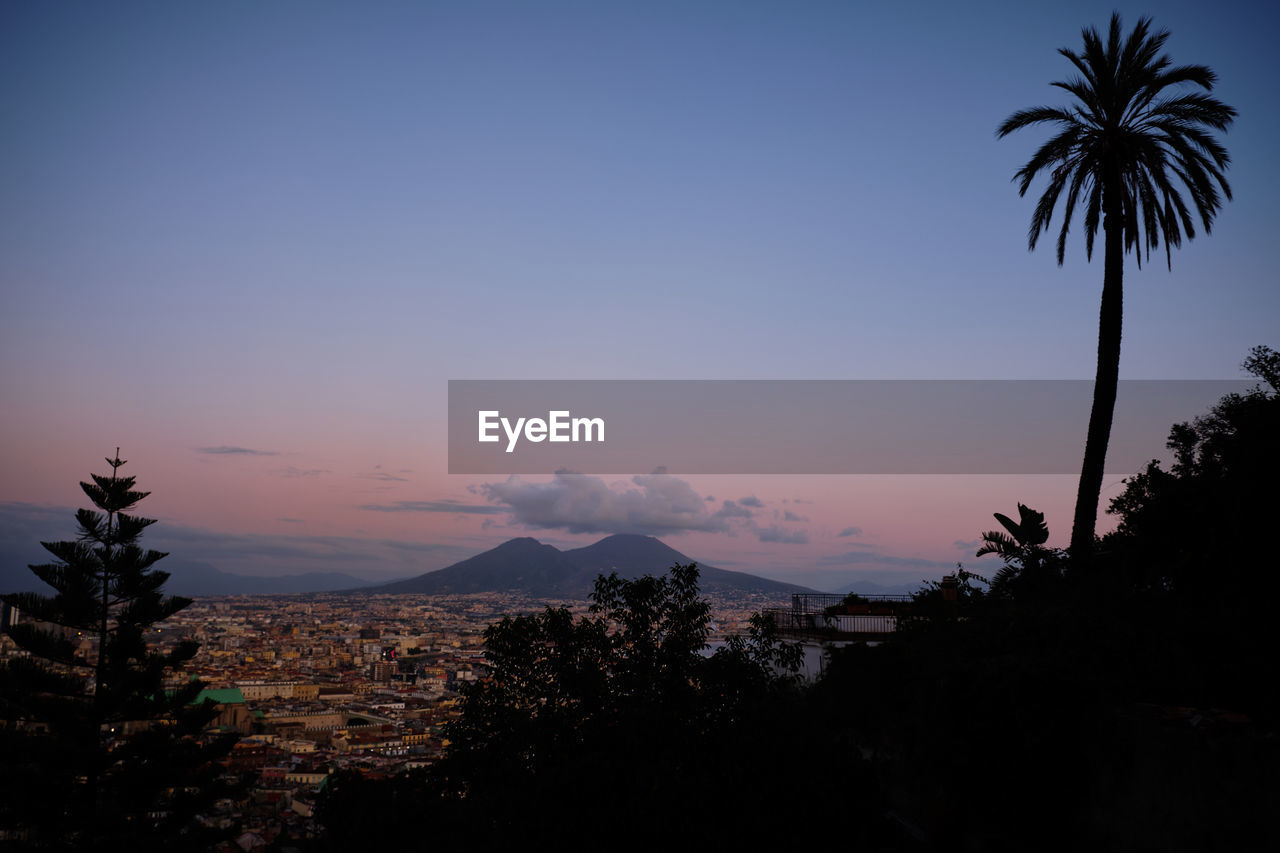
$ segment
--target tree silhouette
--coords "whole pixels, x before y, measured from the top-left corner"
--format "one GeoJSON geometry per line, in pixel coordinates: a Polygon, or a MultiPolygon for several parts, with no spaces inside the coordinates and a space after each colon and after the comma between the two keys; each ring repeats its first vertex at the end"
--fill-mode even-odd
{"type": "Polygon", "coordinates": [[[140,547],[137,539],[153,521],[126,512],[150,493],[134,490],[135,478],[118,474],[125,461],[116,452],[109,475],[94,475],[80,486],[98,510],[77,510],[78,536],[73,540],[41,543],[57,561],[29,568],[57,594],[17,593],[2,596],[25,617],[7,631],[24,654],[9,659],[0,670],[0,718],[3,722],[5,795],[0,800],[3,822],[26,845],[51,848],[114,849],[123,844],[152,843],[182,835],[192,841],[187,823],[194,800],[186,789],[198,789],[217,747],[195,740],[209,716],[203,709],[188,707],[204,684],[194,680],[172,693],[164,691],[164,674],[193,657],[198,644],[184,640],[165,653],[150,650],[146,637],[156,625],[192,603],[190,599],[164,596],[160,590],[169,574],[150,568],[166,554],[140,547]]]}
{"type": "Polygon", "coordinates": [[[1104,279],[1100,310],[1097,367],[1093,398],[1069,550],[1085,557],[1093,546],[1099,497],[1117,387],[1121,347],[1124,255],[1133,249],[1138,262],[1163,240],[1170,269],[1172,248],[1195,236],[1193,211],[1208,234],[1224,197],[1232,198],[1224,173],[1230,157],[1211,131],[1227,131],[1237,110],[1199,91],[1166,90],[1189,85],[1211,92],[1217,75],[1202,65],[1175,66],[1161,51],[1169,32],[1151,32],[1151,19],[1141,18],[1126,39],[1122,36],[1120,16],[1113,13],[1106,42],[1092,26],[1083,30],[1084,51],[1060,50],[1081,75],[1051,84],[1076,97],[1075,106],[1041,106],[1014,112],[997,129],[999,139],[1028,126],[1049,123],[1058,130],[1015,175],[1022,196],[1041,173],[1048,173],[1049,183],[1035,208],[1028,232],[1028,248],[1034,249],[1041,233],[1048,233],[1059,198],[1066,192],[1057,243],[1057,263],[1064,262],[1066,241],[1077,204],[1083,204],[1086,254],[1090,260],[1099,224],[1104,231],[1104,279]]]}
{"type": "MultiPolygon", "coordinates": [[[[423,771],[380,781],[340,772],[329,778],[319,809],[328,849],[345,850],[374,843],[414,845],[428,826],[434,844],[482,849],[541,849],[656,848],[673,843],[698,850],[776,846],[796,839],[794,817],[809,810],[843,819],[832,824],[843,841],[882,850],[895,832],[885,819],[869,767],[859,752],[833,740],[805,714],[803,692],[775,667],[798,666],[798,651],[783,643],[770,619],[753,619],[747,636],[734,638],[712,656],[704,655],[709,629],[708,604],[698,596],[696,566],[674,565],[664,577],[619,578],[616,574],[597,579],[590,614],[575,619],[566,608],[549,608],[538,614],[504,618],[484,631],[489,677],[466,687],[461,717],[447,726],[448,751],[444,761],[423,771]],[[827,755],[829,759],[805,766],[803,786],[795,783],[797,756],[827,755]]],[[[823,840],[828,827],[820,822],[803,830],[807,841],[823,840]]]]}
{"type": "Polygon", "coordinates": [[[709,629],[709,605],[698,596],[698,571],[693,564],[673,566],[666,576],[623,579],[615,573],[597,578],[589,615],[575,620],[565,608],[547,608],[542,614],[508,617],[488,627],[483,635],[491,676],[466,688],[462,718],[449,726],[449,759],[439,767],[438,776],[453,780],[455,792],[475,801],[495,793],[494,802],[505,799],[521,786],[598,753],[628,751],[643,740],[649,750],[670,751],[708,723],[720,692],[706,690],[707,660],[703,655],[709,629]]]}
{"type": "Polygon", "coordinates": [[[1234,708],[1280,719],[1280,686],[1257,673],[1269,671],[1280,649],[1280,633],[1268,589],[1274,581],[1275,547],[1268,534],[1280,510],[1280,454],[1275,437],[1280,434],[1280,353],[1258,346],[1244,366],[1265,383],[1248,392],[1224,396],[1207,414],[1171,428],[1167,445],[1174,457],[1167,469],[1156,461],[1125,481],[1125,490],[1110,502],[1110,511],[1120,519],[1115,530],[1104,537],[1100,558],[1106,562],[1111,598],[1139,602],[1147,616],[1141,635],[1150,648],[1149,660],[1167,663],[1169,672],[1157,671],[1171,702],[1234,708]]]}
{"type": "Polygon", "coordinates": [[[990,592],[994,598],[1038,596],[1049,591],[1062,572],[1063,554],[1059,551],[1045,547],[1049,534],[1044,514],[1018,503],[1019,521],[1015,521],[1000,512],[993,514],[1006,531],[985,531],[981,537],[982,545],[975,555],[995,554],[1006,562],[991,579],[990,592]]]}

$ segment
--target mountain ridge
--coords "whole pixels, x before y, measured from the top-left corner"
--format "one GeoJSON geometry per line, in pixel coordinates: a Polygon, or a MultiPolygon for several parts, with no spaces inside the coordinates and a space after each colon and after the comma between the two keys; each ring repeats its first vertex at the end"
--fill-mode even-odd
{"type": "MultiPolygon", "coordinates": [[[[563,551],[530,537],[515,538],[458,563],[411,578],[377,586],[354,589],[347,592],[376,594],[399,593],[436,594],[516,591],[534,595],[586,598],[592,590],[597,576],[615,571],[624,578],[663,574],[672,564],[697,562],[654,537],[631,534],[614,534],[587,546],[563,551]]],[[[813,593],[813,589],[740,572],[729,571],[699,562],[700,588],[703,592],[813,593]]]]}

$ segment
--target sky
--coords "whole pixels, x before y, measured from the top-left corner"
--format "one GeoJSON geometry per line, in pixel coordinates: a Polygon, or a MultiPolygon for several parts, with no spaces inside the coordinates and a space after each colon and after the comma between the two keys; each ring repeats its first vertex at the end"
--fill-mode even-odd
{"type": "MultiPolygon", "coordinates": [[[[446,392],[449,379],[1089,379],[1094,374],[1101,259],[1087,263],[1078,227],[1059,268],[1050,245],[1025,249],[1033,198],[1019,198],[1011,176],[1046,136],[1033,128],[999,142],[993,131],[1014,109],[1068,101],[1051,83],[1072,73],[1058,47],[1078,48],[1082,25],[1105,26],[1114,4],[1129,27],[1144,13],[1172,33],[1165,50],[1178,63],[1209,64],[1219,75],[1214,94],[1240,111],[1227,136],[1234,200],[1166,265],[1127,262],[1122,379],[1235,379],[1252,345],[1280,346],[1280,291],[1271,265],[1277,221],[1280,60],[1271,48],[1278,10],[1242,3],[513,2],[4,3],[0,10],[0,538],[25,541],[73,532],[72,508],[86,504],[77,484],[118,447],[149,497],[147,543],[245,575],[341,570],[368,579],[404,577],[442,567],[519,535],[573,548],[612,532],[648,533],[708,564],[835,590],[862,581],[938,576],[961,559],[971,568],[977,537],[1020,500],[1046,512],[1054,544],[1066,545],[1076,482],[1072,476],[716,476],[470,477],[446,473],[446,392]]],[[[1122,488],[1123,471],[1104,482],[1103,505],[1122,488]]]]}

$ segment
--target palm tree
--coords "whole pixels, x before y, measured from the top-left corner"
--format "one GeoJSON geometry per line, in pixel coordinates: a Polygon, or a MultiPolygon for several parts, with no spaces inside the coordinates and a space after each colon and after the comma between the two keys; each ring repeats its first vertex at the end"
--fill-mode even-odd
{"type": "Polygon", "coordinates": [[[1086,255],[1090,260],[1099,223],[1105,235],[1104,278],[1100,312],[1097,373],[1070,545],[1072,554],[1086,556],[1093,546],[1098,504],[1117,388],[1122,322],[1122,283],[1124,255],[1133,249],[1139,263],[1163,240],[1170,269],[1172,248],[1195,236],[1195,224],[1188,199],[1207,234],[1224,197],[1232,198],[1224,173],[1230,157],[1210,130],[1227,131],[1237,110],[1209,96],[1217,77],[1207,66],[1175,66],[1161,51],[1169,32],[1151,32],[1151,19],[1142,17],[1127,38],[1122,37],[1120,17],[1113,13],[1106,42],[1092,26],[1083,30],[1084,51],[1079,54],[1065,48],[1058,51],[1075,66],[1080,76],[1051,84],[1072,94],[1079,102],[1069,107],[1040,106],[1012,113],[997,129],[998,139],[1027,126],[1049,123],[1058,130],[1014,176],[1023,197],[1038,174],[1047,173],[1049,184],[1035,207],[1028,233],[1029,249],[1034,249],[1041,233],[1047,233],[1060,196],[1067,191],[1057,243],[1057,264],[1062,265],[1071,221],[1078,202],[1083,205],[1086,255]],[[1185,91],[1186,83],[1205,91],[1185,91]]]}

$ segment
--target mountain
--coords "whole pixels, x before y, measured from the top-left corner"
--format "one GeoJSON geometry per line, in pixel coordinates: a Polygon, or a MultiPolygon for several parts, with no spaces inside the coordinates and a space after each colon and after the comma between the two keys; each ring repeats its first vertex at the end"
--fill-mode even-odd
{"type": "Polygon", "coordinates": [[[416,577],[360,591],[383,593],[474,593],[517,589],[537,595],[566,594],[575,570],[559,550],[529,537],[510,540],[490,550],[447,567],[416,577]]]}
{"type": "Polygon", "coordinates": [[[929,578],[922,578],[913,582],[908,582],[893,584],[883,584],[875,582],[858,580],[850,581],[836,587],[836,592],[844,594],[855,592],[862,595],[910,595],[919,591],[929,578]]]}
{"type": "MultiPolygon", "coordinates": [[[[598,574],[616,571],[621,577],[634,578],[647,574],[661,574],[674,563],[689,563],[695,561],[653,537],[618,533],[591,545],[563,553],[578,570],[577,581],[582,589],[589,593],[598,574]]],[[[731,591],[777,593],[815,592],[814,590],[745,573],[725,570],[698,563],[700,588],[704,592],[727,592],[731,591]]]]}
{"type": "MultiPolygon", "coordinates": [[[[193,596],[335,592],[356,593],[467,593],[514,590],[544,598],[587,599],[598,574],[614,571],[627,578],[662,574],[674,563],[688,564],[695,561],[653,537],[621,534],[609,536],[589,546],[563,551],[528,537],[510,540],[495,548],[448,567],[412,578],[378,585],[347,573],[317,572],[279,576],[244,575],[221,571],[210,563],[174,555],[159,562],[155,568],[171,573],[164,591],[169,594],[193,596]]],[[[33,591],[48,594],[50,589],[26,568],[29,563],[48,563],[52,557],[39,546],[40,540],[61,540],[63,516],[72,510],[49,511],[21,506],[6,515],[0,504],[0,592],[33,591]]],[[[705,592],[733,591],[771,593],[814,592],[808,588],[699,564],[701,589],[705,592]]]]}
{"type": "MultiPolygon", "coordinates": [[[[694,561],[654,537],[619,534],[607,537],[592,545],[563,552],[529,537],[514,539],[478,555],[445,568],[402,581],[352,592],[433,594],[517,591],[536,596],[586,598],[592,590],[597,575],[615,571],[624,578],[663,574],[674,563],[686,564],[694,561]]],[[[703,592],[750,592],[773,593],[814,592],[807,588],[743,573],[724,570],[699,563],[700,587],[703,592]]]]}
{"type": "MultiPolygon", "coordinates": [[[[74,537],[74,509],[69,507],[49,507],[16,502],[0,502],[0,592],[34,592],[47,596],[53,591],[28,569],[28,564],[47,564],[55,560],[39,543],[43,541],[63,541],[74,537]]],[[[191,596],[253,594],[285,594],[335,591],[370,585],[370,581],[350,574],[335,572],[311,572],[280,576],[264,576],[237,574],[222,571],[206,561],[181,556],[189,552],[184,546],[180,551],[158,562],[154,568],[171,574],[163,589],[166,594],[191,596]]],[[[163,536],[152,538],[149,533],[144,538],[144,547],[156,547],[164,551],[178,551],[182,540],[165,542],[163,536]]]]}
{"type": "Polygon", "coordinates": [[[170,572],[170,579],[165,585],[165,593],[193,597],[202,596],[264,594],[288,594],[322,592],[350,589],[354,586],[369,586],[370,582],[348,574],[333,572],[314,572],[277,576],[255,576],[224,572],[205,562],[168,558],[156,564],[156,569],[170,572]]]}
{"type": "MultiPolygon", "coordinates": [[[[206,562],[169,557],[157,563],[154,568],[171,574],[163,589],[166,594],[192,597],[228,595],[314,593],[344,590],[370,585],[369,581],[348,574],[332,572],[315,572],[278,576],[255,576],[224,572],[206,562]]],[[[8,592],[27,591],[49,594],[51,590],[25,567],[29,563],[48,563],[52,558],[46,553],[43,557],[23,553],[19,559],[7,560],[5,550],[0,548],[0,591],[8,592]]]]}

